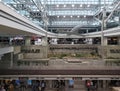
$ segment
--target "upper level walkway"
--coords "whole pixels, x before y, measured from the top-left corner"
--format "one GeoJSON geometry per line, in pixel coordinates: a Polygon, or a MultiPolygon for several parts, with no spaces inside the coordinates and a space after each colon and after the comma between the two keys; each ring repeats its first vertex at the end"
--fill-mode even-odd
{"type": "MultiPolygon", "coordinates": [[[[0,34],[3,35],[8,35],[6,36],[10,35],[8,36],[13,35],[20,35],[29,36],[34,35],[45,36],[50,37],[65,38],[81,38],[81,36],[77,35],[73,35],[61,34],[57,34],[49,32],[48,32],[39,26],[36,25],[29,20],[25,17],[24,17],[19,14],[13,9],[12,9],[6,5],[1,2],[0,3],[0,30],[1,28],[0,34]]],[[[120,26],[118,26],[118,27],[110,29],[103,31],[105,37],[106,36],[116,36],[120,35],[120,26]]],[[[94,32],[92,33],[84,34],[85,37],[99,37],[101,36],[101,32],[94,32]]]]}
{"type": "Polygon", "coordinates": [[[26,36],[33,35],[46,36],[46,32],[47,33],[49,37],[56,36],[56,34],[48,32],[39,26],[36,25],[29,20],[25,17],[24,17],[17,13],[18,12],[8,6],[1,2],[0,3],[0,30],[1,28],[0,34],[3,35],[8,35],[6,36],[15,35],[24,35],[26,36]]]}
{"type": "MultiPolygon", "coordinates": [[[[107,37],[114,36],[120,36],[120,26],[117,27],[109,29],[103,31],[103,35],[107,37]]],[[[84,36],[93,38],[94,37],[101,37],[102,35],[101,31],[97,32],[96,32],[84,34],[84,36]]]]}

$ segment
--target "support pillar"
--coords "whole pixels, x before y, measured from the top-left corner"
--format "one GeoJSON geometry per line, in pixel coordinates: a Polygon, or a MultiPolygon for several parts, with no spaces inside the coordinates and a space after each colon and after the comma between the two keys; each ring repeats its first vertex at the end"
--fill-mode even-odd
{"type": "Polygon", "coordinates": [[[119,27],[120,25],[120,15],[119,17],[119,27]]]}
{"type": "Polygon", "coordinates": [[[120,37],[118,37],[118,45],[120,45],[120,37]]]}
{"type": "Polygon", "coordinates": [[[46,80],[46,88],[49,88],[49,80],[46,80]]]}
{"type": "Polygon", "coordinates": [[[105,38],[104,36],[103,45],[108,45],[108,41],[106,36],[105,38]]]}
{"type": "Polygon", "coordinates": [[[53,85],[52,81],[53,80],[48,80],[48,88],[52,88],[52,83],[53,85]]]}
{"type": "Polygon", "coordinates": [[[13,67],[13,51],[11,54],[10,65],[10,67],[13,67]]]}
{"type": "Polygon", "coordinates": [[[107,87],[106,80],[103,80],[103,88],[105,89],[107,87]]]}
{"type": "Polygon", "coordinates": [[[106,80],[106,88],[109,88],[109,80],[106,80]]]}
{"type": "Polygon", "coordinates": [[[100,83],[98,79],[97,84],[97,89],[101,88],[100,87],[100,83]]]}
{"type": "Polygon", "coordinates": [[[96,33],[97,32],[100,30],[96,29],[96,33]]]}
{"type": "Polygon", "coordinates": [[[25,39],[25,44],[26,46],[31,45],[31,37],[28,37],[28,35],[25,39]]]}
{"type": "Polygon", "coordinates": [[[88,33],[89,32],[87,28],[86,33],[88,33]]]}
{"type": "Polygon", "coordinates": [[[67,91],[69,86],[68,82],[70,81],[66,80],[65,81],[65,91],[67,91]]]}
{"type": "Polygon", "coordinates": [[[105,0],[104,3],[103,14],[102,18],[101,29],[101,44],[103,47],[104,43],[104,35],[103,31],[105,30],[107,25],[106,24],[106,20],[105,22],[106,16],[106,11],[105,0]]]}
{"type": "Polygon", "coordinates": [[[48,54],[48,44],[47,35],[42,37],[41,45],[45,47],[45,52],[44,50],[45,54],[45,58],[49,57],[47,56],[48,54]]]}
{"type": "Polygon", "coordinates": [[[103,24],[104,22],[103,26],[103,30],[105,30],[107,26],[107,24],[105,20],[107,18],[106,11],[106,4],[104,0],[104,4],[103,17],[103,24]]]}

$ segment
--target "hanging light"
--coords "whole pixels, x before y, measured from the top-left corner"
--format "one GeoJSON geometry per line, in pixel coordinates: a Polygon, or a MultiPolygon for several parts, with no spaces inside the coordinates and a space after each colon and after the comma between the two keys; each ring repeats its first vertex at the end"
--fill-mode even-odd
{"type": "Polygon", "coordinates": [[[65,18],[67,16],[62,16],[65,18]]]}
{"type": "Polygon", "coordinates": [[[82,4],[79,6],[82,7],[82,4]]]}
{"type": "Polygon", "coordinates": [[[76,5],[72,4],[72,8],[73,7],[76,5]]]}
{"type": "Polygon", "coordinates": [[[59,7],[59,5],[56,5],[56,7],[59,7]]]}
{"type": "Polygon", "coordinates": [[[89,3],[87,6],[88,7],[90,7],[89,3]]]}
{"type": "Polygon", "coordinates": [[[66,7],[66,5],[63,6],[66,7]]]}

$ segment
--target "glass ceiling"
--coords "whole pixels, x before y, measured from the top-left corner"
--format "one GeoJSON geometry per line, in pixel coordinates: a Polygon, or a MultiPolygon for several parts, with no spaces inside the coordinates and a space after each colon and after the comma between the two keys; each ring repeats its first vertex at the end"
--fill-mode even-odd
{"type": "Polygon", "coordinates": [[[16,10],[16,12],[20,13],[20,14],[25,16],[33,22],[38,25],[44,28],[47,26],[53,27],[57,25],[58,27],[60,24],[61,28],[63,26],[68,26],[72,28],[77,25],[100,25],[100,22],[96,19],[95,18],[100,15],[103,8],[105,5],[106,11],[107,12],[111,12],[119,1],[120,0],[1,0],[1,2],[2,2],[9,5],[16,10]]]}
{"type": "MultiPolygon", "coordinates": [[[[104,1],[107,3],[105,4],[112,4],[114,0],[50,0],[46,0],[47,1],[47,4],[100,4],[98,3],[104,4],[104,1]]],[[[41,1],[43,5],[44,3],[45,0],[42,0],[41,1]]]]}

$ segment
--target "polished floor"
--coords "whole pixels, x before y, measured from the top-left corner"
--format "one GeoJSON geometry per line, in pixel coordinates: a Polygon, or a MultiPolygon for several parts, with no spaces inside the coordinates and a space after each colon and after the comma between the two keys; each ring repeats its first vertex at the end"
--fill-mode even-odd
{"type": "MultiPolygon", "coordinates": [[[[88,91],[85,87],[84,89],[82,88],[63,88],[57,89],[51,88],[47,88],[43,91],[88,91]]],[[[91,91],[112,91],[112,89],[110,88],[106,88],[102,89],[104,88],[100,88],[96,90],[88,90],[91,91]]],[[[28,89],[15,89],[15,91],[34,91],[30,88],[26,88],[28,89]]]]}

